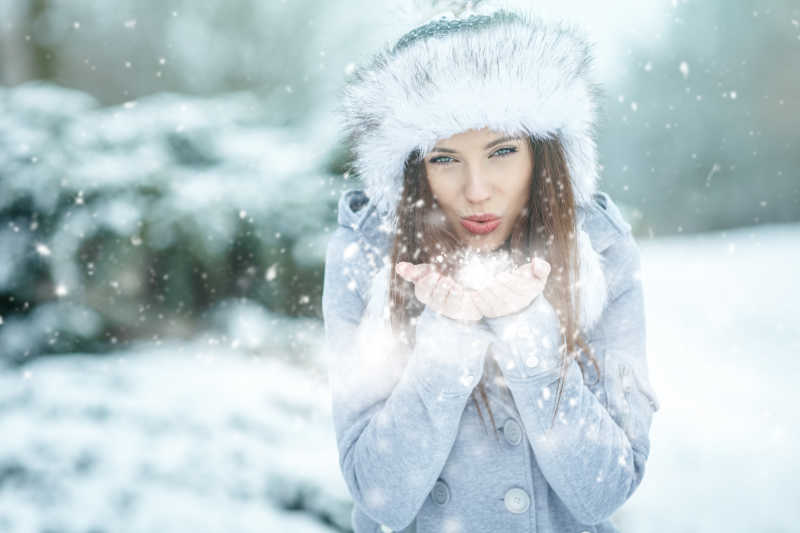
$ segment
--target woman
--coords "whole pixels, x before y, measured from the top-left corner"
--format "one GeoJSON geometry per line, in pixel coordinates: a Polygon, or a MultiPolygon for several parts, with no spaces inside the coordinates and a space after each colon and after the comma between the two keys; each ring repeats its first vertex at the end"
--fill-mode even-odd
{"type": "Polygon", "coordinates": [[[412,30],[357,71],[344,90],[342,112],[354,145],[354,165],[366,189],[345,191],[339,203],[339,224],[328,245],[323,297],[333,414],[342,473],[355,503],[352,516],[354,531],[617,532],[609,518],[641,484],[650,447],[649,428],[659,403],[649,383],[645,347],[645,325],[639,254],[630,227],[608,195],[598,190],[594,128],[599,89],[592,79],[589,47],[575,28],[547,24],[531,14],[482,7],[449,14],[412,30]]]}

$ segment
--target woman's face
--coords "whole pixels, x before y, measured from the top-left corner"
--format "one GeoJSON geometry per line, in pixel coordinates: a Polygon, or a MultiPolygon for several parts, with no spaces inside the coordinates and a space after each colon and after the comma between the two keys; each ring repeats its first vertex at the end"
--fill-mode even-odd
{"type": "Polygon", "coordinates": [[[463,244],[477,251],[486,252],[499,248],[510,235],[516,217],[527,204],[531,183],[533,161],[530,145],[525,136],[515,138],[484,128],[480,130],[469,130],[438,141],[434,148],[424,161],[429,183],[435,199],[439,205],[449,226],[457,235],[463,244]],[[489,221],[468,222],[467,217],[484,214],[489,221]]]}

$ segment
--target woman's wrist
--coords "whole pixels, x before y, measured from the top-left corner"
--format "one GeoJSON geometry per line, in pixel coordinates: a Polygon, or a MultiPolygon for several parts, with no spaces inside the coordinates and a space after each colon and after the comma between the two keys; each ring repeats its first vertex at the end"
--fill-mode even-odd
{"type": "Polygon", "coordinates": [[[409,363],[412,367],[412,371],[427,389],[435,393],[450,396],[468,395],[481,379],[486,352],[493,337],[491,330],[480,321],[465,321],[454,319],[426,307],[416,320],[416,333],[415,348],[409,363]]]}
{"type": "Polygon", "coordinates": [[[502,344],[492,351],[507,379],[526,379],[547,374],[552,375],[559,373],[562,357],[562,346],[564,338],[561,332],[561,325],[555,310],[548,300],[541,293],[528,306],[517,312],[496,317],[484,317],[485,322],[496,337],[494,341],[502,344]]]}

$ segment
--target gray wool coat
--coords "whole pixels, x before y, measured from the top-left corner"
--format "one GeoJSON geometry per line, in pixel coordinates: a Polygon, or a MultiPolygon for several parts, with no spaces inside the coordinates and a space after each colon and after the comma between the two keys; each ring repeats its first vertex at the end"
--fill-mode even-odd
{"type": "MultiPolygon", "coordinates": [[[[583,371],[575,360],[569,364],[556,423],[550,428],[560,370],[562,336],[556,314],[543,294],[518,313],[465,325],[426,308],[417,320],[415,349],[400,353],[380,328],[381,305],[370,319],[371,287],[377,272],[388,265],[391,241],[375,203],[360,190],[348,190],[339,200],[338,225],[329,240],[324,278],[323,305],[333,418],[342,474],[353,499],[352,524],[356,533],[389,531],[444,532],[616,532],[610,516],[626,502],[641,483],[650,449],[650,423],[660,404],[649,382],[646,354],[644,305],[639,251],[629,226],[608,194],[596,191],[590,204],[577,207],[594,251],[599,253],[609,297],[587,336],[600,368],[599,377],[587,359],[583,371]],[[499,438],[483,425],[470,394],[481,379],[485,386],[499,438]]],[[[482,408],[487,427],[492,422],[482,408]]]]}

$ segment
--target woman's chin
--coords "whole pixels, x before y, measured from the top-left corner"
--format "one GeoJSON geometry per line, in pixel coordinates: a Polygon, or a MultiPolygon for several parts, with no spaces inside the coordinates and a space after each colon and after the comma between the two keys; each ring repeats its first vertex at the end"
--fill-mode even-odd
{"type": "Polygon", "coordinates": [[[502,248],[506,248],[510,241],[511,236],[510,231],[503,237],[505,232],[503,227],[499,227],[487,234],[478,234],[472,233],[463,228],[459,228],[453,233],[457,234],[463,248],[477,254],[488,254],[491,252],[497,251],[502,248]]]}
{"type": "Polygon", "coordinates": [[[503,241],[500,241],[493,236],[487,235],[470,235],[463,239],[462,242],[466,248],[475,253],[486,253],[497,250],[499,248],[503,245],[503,241]]]}

